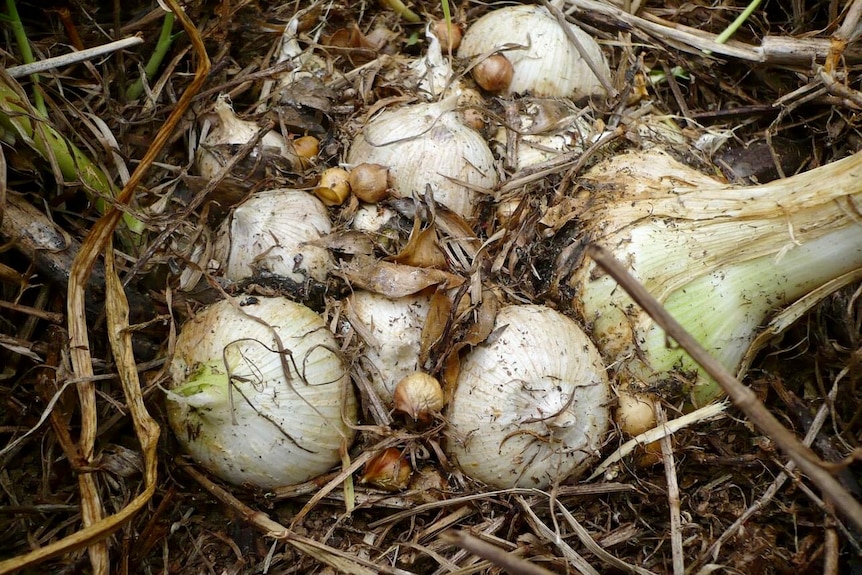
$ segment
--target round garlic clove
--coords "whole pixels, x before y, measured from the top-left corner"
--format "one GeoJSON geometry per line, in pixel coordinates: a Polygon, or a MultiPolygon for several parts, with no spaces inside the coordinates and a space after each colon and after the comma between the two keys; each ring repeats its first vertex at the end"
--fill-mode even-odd
{"type": "Polygon", "coordinates": [[[493,54],[475,65],[471,71],[472,76],[478,85],[484,89],[492,93],[501,93],[507,91],[512,82],[514,69],[510,61],[502,54],[493,54]]]}
{"type": "Polygon", "coordinates": [[[320,143],[316,137],[312,136],[303,136],[293,141],[292,144],[293,148],[299,159],[302,167],[305,168],[310,166],[318,155],[320,143]]]}
{"type": "Polygon", "coordinates": [[[327,168],[323,173],[317,186],[314,191],[315,195],[327,206],[334,206],[341,205],[349,196],[351,189],[349,181],[349,173],[344,168],[327,168]]]}
{"type": "Polygon", "coordinates": [[[454,52],[460,45],[463,35],[463,33],[460,26],[454,22],[445,20],[436,20],[431,25],[430,33],[439,40],[442,52],[445,53],[454,52]]]}
{"type": "Polygon", "coordinates": [[[389,169],[385,166],[379,164],[369,163],[362,163],[350,170],[349,179],[350,187],[356,197],[361,201],[369,203],[376,203],[386,198],[388,194],[389,184],[389,169]]]}
{"type": "Polygon", "coordinates": [[[434,413],[439,412],[445,404],[444,394],[441,385],[435,377],[423,372],[415,372],[403,378],[396,386],[394,392],[394,408],[410,417],[414,421],[429,422],[432,418],[434,413]]]}
{"type": "Polygon", "coordinates": [[[393,299],[367,291],[357,291],[347,299],[351,310],[350,320],[361,324],[353,326],[364,340],[366,345],[357,367],[365,372],[373,390],[385,404],[393,403],[395,387],[403,378],[417,371],[419,358],[422,329],[430,307],[430,298],[419,294],[393,299]]]}
{"type": "MultiPolygon", "coordinates": [[[[506,93],[530,93],[535,96],[580,98],[585,96],[605,94],[604,88],[567,36],[557,19],[542,5],[518,5],[505,7],[490,12],[475,22],[465,33],[457,55],[462,58],[476,57],[500,49],[514,67],[513,77],[506,93]],[[506,50],[507,44],[524,46],[506,50]]],[[[603,53],[595,40],[571,22],[569,28],[590,56],[592,61],[610,76],[609,68],[603,53]]]]}
{"type": "Polygon", "coordinates": [[[472,218],[479,195],[473,188],[492,189],[498,182],[494,158],[485,140],[476,132],[463,124],[457,110],[459,97],[453,96],[439,102],[417,104],[384,111],[368,122],[349,150],[347,160],[350,164],[375,163],[389,167],[394,187],[403,196],[408,197],[413,194],[424,197],[428,185],[433,191],[434,199],[465,218],[472,218]]]}
{"type": "MultiPolygon", "coordinates": [[[[195,154],[195,164],[198,174],[211,180],[221,170],[230,155],[235,152],[235,148],[246,144],[258,134],[260,128],[255,122],[243,120],[237,117],[226,95],[221,94],[213,107],[218,119],[216,125],[208,132],[200,143],[195,154]]],[[[295,169],[301,165],[301,161],[291,145],[287,143],[282,135],[276,131],[272,130],[265,134],[259,142],[260,154],[268,154],[283,158],[290,167],[295,169]]]]}
{"type": "Polygon", "coordinates": [[[364,467],[359,483],[370,484],[383,490],[395,492],[406,489],[413,471],[410,463],[398,448],[389,448],[374,456],[364,467]]]}
{"type": "Polygon", "coordinates": [[[546,487],[550,484],[581,473],[594,458],[609,427],[609,381],[598,351],[576,323],[558,312],[543,305],[506,306],[499,312],[491,338],[471,351],[464,359],[447,414],[448,428],[447,451],[466,475],[495,487],[546,487]]]}
{"type": "Polygon", "coordinates": [[[326,208],[317,198],[303,191],[287,189],[275,189],[255,194],[234,209],[231,215],[218,230],[214,258],[220,265],[226,278],[235,281],[249,278],[261,272],[284,277],[300,284],[310,277],[318,281],[324,281],[334,265],[331,255],[325,248],[307,244],[330,233],[332,227],[326,208]]]}
{"type": "Polygon", "coordinates": [[[326,472],[340,462],[340,450],[351,443],[354,433],[350,426],[357,421],[357,403],[346,368],[336,350],[338,345],[321,317],[308,308],[284,298],[254,297],[235,305],[225,299],[202,311],[184,325],[177,340],[170,368],[172,388],[167,394],[167,416],[175,435],[186,451],[205,468],[222,479],[237,485],[247,483],[264,489],[304,482],[326,472]],[[287,353],[279,353],[280,345],[287,353]]]}

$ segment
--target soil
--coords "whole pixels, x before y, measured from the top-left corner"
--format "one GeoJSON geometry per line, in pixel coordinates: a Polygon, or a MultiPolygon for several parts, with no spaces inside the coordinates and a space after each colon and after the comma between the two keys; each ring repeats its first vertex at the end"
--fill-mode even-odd
{"type": "MultiPolygon", "coordinates": [[[[166,13],[153,2],[18,2],[17,11],[36,61],[139,34],[144,43],[87,61],[39,73],[48,126],[82,152],[68,174],[58,153],[38,144],[45,132],[23,136],[21,120],[40,117],[33,77],[0,77],[17,96],[2,95],[0,177],[0,573],[546,573],[744,573],[751,574],[862,573],[862,532],[743,412],[731,405],[723,416],[684,427],[663,444],[636,448],[596,479],[564,478],[548,489],[491,489],[463,475],[445,453],[446,410],[421,424],[372,409],[365,389],[359,431],[345,458],[358,463],[387,447],[397,447],[414,469],[411,483],[389,492],[360,482],[361,468],[354,473],[355,493],[334,474],[272,492],[222,483],[184,456],[167,423],[164,391],[176,332],[196,310],[228,294],[284,295],[318,310],[335,330],[348,363],[363,353],[359,336],[345,329],[343,299],[364,280],[356,274],[331,274],[324,282],[265,275],[230,283],[210,267],[212,239],[235,205],[257,190],[285,187],[313,191],[323,170],[343,163],[351,143],[380,109],[421,99],[406,63],[426,53],[425,22],[444,18],[443,2],[407,2],[416,22],[390,2],[190,2],[184,9],[196,35],[174,23],[172,42],[138,94],[127,92],[155,52],[166,13]],[[270,149],[235,144],[221,148],[225,158],[239,158],[231,173],[215,179],[198,174],[193,151],[219,94],[227,94],[239,116],[297,137],[317,137],[318,154],[293,167],[274,160],[270,149]],[[293,66],[275,61],[283,31],[296,17],[302,53],[319,56],[323,68],[281,91],[272,82],[293,66]],[[109,179],[119,200],[97,201],[83,156],[109,179]],[[202,46],[210,58],[211,71],[196,84],[202,46]],[[125,186],[131,173],[142,177],[134,187],[125,186]]],[[[465,303],[471,278],[503,303],[541,303],[557,308],[591,329],[589,318],[579,317],[569,279],[573,245],[583,240],[582,208],[590,191],[579,177],[607,156],[660,145],[679,160],[726,183],[755,185],[805,172],[859,152],[858,3],[766,1],[756,7],[724,47],[711,44],[746,7],[745,3],[572,1],[570,18],[600,42],[610,65],[613,93],[574,101],[557,97],[554,110],[581,111],[594,135],[612,134],[542,172],[514,166],[503,145],[493,148],[502,183],[480,195],[475,217],[465,221],[431,202],[391,196],[381,203],[397,214],[385,238],[359,240],[346,231],[359,206],[355,198],[328,208],[335,229],[327,245],[339,263],[360,259],[422,262],[418,249],[402,254],[416,216],[454,246],[427,286],[457,276],[465,303]],[[459,259],[483,244],[487,251],[472,270],[459,259]],[[496,207],[507,200],[515,211],[506,217],[496,207]],[[658,136],[660,124],[673,134],[671,141],[658,136]]],[[[852,497],[861,502],[862,374],[862,285],[858,278],[825,297],[761,351],[742,381],[798,439],[811,434],[813,449],[852,497]]],[[[491,333],[481,304],[465,315],[455,300],[425,342],[426,366],[448,386],[462,356],[491,333]]],[[[490,139],[531,95],[482,94],[478,130],[490,139]]],[[[687,412],[685,385],[666,380],[656,391],[670,420],[687,412]]],[[[454,25],[465,29],[499,3],[449,2],[454,25]]],[[[20,44],[7,20],[1,54],[6,70],[22,63],[20,44]]],[[[630,439],[615,427],[602,444],[601,461],[630,439]]],[[[453,58],[455,71],[470,85],[469,60],[453,58]]]]}

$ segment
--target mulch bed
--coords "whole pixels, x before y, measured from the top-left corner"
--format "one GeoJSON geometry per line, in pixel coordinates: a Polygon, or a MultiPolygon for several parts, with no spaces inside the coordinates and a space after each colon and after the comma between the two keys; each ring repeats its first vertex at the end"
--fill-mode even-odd
{"type": "MultiPolygon", "coordinates": [[[[35,1],[17,5],[26,33],[38,59],[140,33],[144,44],[87,62],[40,73],[51,125],[109,173],[118,191],[125,184],[119,165],[140,176],[129,212],[145,224],[141,241],[129,240],[124,217],[108,223],[80,185],[63,176],[55,158],[29,145],[3,123],[0,259],[0,573],[90,573],[104,557],[106,573],[540,573],[690,573],[805,574],[862,573],[861,536],[743,413],[730,406],[724,415],[682,429],[665,442],[665,454],[636,450],[592,482],[566,481],[548,490],[493,490],[463,477],[435,451],[444,424],[424,429],[367,425],[350,450],[354,460],[387,444],[408,448],[439,488],[414,488],[391,493],[358,484],[350,512],[339,485],[328,478],[270,493],[221,484],[184,458],[166,423],[163,387],[175,330],[196,310],[220,296],[215,282],[181,290],[182,271],[195,268],[194,242],[217,227],[229,207],[253,191],[270,187],[313,188],[325,167],[338,165],[362,124],[381,103],[411,98],[399,69],[426,49],[424,21],[443,16],[441,3],[422,0],[409,5],[422,21],[411,24],[388,2],[230,2],[192,2],[184,8],[202,43],[178,33],[158,70],[134,99],[125,94],[155,49],[165,13],[154,4],[84,1],[47,8],[35,1]],[[189,150],[218,93],[229,93],[238,113],[320,138],[320,153],[298,174],[263,168],[248,157],[236,168],[254,174],[211,185],[190,168],[189,150]],[[275,106],[263,86],[285,70],[272,56],[285,25],[300,11],[300,45],[324,58],[329,68],[321,86],[275,106]],[[212,69],[198,80],[201,47],[209,54],[212,69]],[[367,40],[374,29],[386,30],[382,46],[367,40]],[[93,513],[114,520],[86,528],[93,513]],[[104,258],[107,238],[113,235],[113,258],[104,258]],[[125,290],[129,317],[116,299],[125,290]]],[[[548,236],[537,222],[561,197],[560,190],[576,195],[578,174],[605,155],[643,147],[650,137],[632,128],[644,117],[660,117],[674,125],[686,142],[673,152],[692,166],[735,183],[761,183],[827,164],[857,152],[862,141],[856,123],[862,106],[856,41],[862,3],[765,1],[725,45],[714,41],[745,8],[745,3],[567,1],[563,9],[604,46],[619,95],[587,102],[593,122],[619,129],[615,139],[542,175],[508,170],[499,190],[526,186],[532,202],[523,206],[504,273],[494,278],[513,298],[564,307],[552,288],[558,255],[577,233],[576,219],[548,236]],[[693,145],[711,135],[724,142],[717,150],[693,145]]],[[[862,439],[862,308],[858,281],[828,296],[761,353],[744,380],[773,414],[800,438],[812,435],[813,447],[848,491],[861,500],[860,464],[851,457],[862,439]]],[[[333,318],[334,302],[348,291],[342,280],[314,286],[278,282],[226,287],[229,292],[284,293],[333,318]]],[[[453,21],[466,28],[490,8],[480,2],[452,2],[453,21]]],[[[473,230],[481,241],[499,231],[490,195],[473,230]]],[[[5,34],[3,48],[6,69],[21,63],[13,34],[5,34]]],[[[487,123],[506,116],[507,98],[487,98],[487,123]]],[[[3,82],[32,99],[33,81],[4,75],[3,82]]],[[[614,430],[602,450],[608,456],[628,438],[614,430]]],[[[346,225],[349,206],[330,208],[337,227],[346,225]]],[[[665,409],[675,414],[680,406],[671,393],[665,409]]],[[[489,248],[491,260],[500,253],[502,242],[489,248]]]]}

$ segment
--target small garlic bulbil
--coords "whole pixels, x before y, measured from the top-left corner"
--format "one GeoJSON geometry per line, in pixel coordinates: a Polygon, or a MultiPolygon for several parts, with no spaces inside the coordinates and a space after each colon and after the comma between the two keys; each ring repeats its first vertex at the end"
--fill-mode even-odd
{"type": "Polygon", "coordinates": [[[327,206],[332,206],[341,205],[348,197],[350,193],[349,174],[344,168],[327,168],[323,173],[317,186],[314,191],[315,195],[327,206]]]}
{"type": "Polygon", "coordinates": [[[445,404],[445,400],[442,388],[439,382],[435,377],[423,372],[415,372],[405,377],[396,385],[394,393],[394,408],[407,415],[415,421],[427,422],[431,420],[434,413],[439,412],[445,404]]]}
{"type": "Polygon", "coordinates": [[[389,187],[389,171],[387,167],[379,164],[369,163],[362,163],[350,170],[349,179],[350,187],[356,197],[363,202],[372,203],[376,203],[386,198],[389,187]]]}
{"type": "Polygon", "coordinates": [[[170,367],[172,386],[166,395],[168,420],[177,438],[187,452],[206,469],[224,480],[237,485],[246,483],[265,489],[303,482],[324,473],[340,462],[340,450],[348,447],[353,437],[351,426],[356,422],[357,404],[346,368],[336,350],[338,346],[321,317],[307,307],[283,298],[250,297],[238,304],[223,300],[202,311],[184,325],[178,338],[170,367]]]}
{"type": "MultiPolygon", "coordinates": [[[[218,121],[203,138],[199,144],[195,154],[195,165],[199,175],[211,179],[223,167],[230,156],[235,153],[237,148],[248,143],[259,133],[260,127],[254,122],[240,119],[235,113],[226,95],[221,94],[213,107],[218,121]]],[[[277,131],[271,130],[262,137],[257,148],[252,154],[262,157],[256,160],[265,163],[272,157],[282,158],[288,168],[296,168],[300,166],[300,159],[293,149],[277,131]]]]}
{"type": "Polygon", "coordinates": [[[487,341],[473,349],[463,360],[453,396],[447,412],[448,428],[447,451],[466,475],[495,487],[532,487],[541,488],[583,472],[594,458],[609,427],[609,381],[599,353],[577,323],[556,311],[540,305],[505,306],[497,315],[494,331],[487,341]]]}
{"type": "Polygon", "coordinates": [[[406,488],[412,474],[412,468],[410,463],[398,448],[388,448],[373,457],[364,467],[363,474],[360,479],[360,483],[366,483],[387,491],[399,491],[406,488]]]}
{"type": "Polygon", "coordinates": [[[474,214],[479,195],[474,189],[491,189],[498,183],[493,154],[480,134],[463,124],[458,113],[458,96],[451,96],[439,102],[415,104],[399,108],[385,110],[368,122],[349,150],[347,161],[352,164],[377,163],[389,168],[395,190],[406,198],[414,194],[423,198],[429,185],[435,200],[469,220],[474,214]]]}
{"type": "Polygon", "coordinates": [[[502,54],[494,54],[480,61],[472,70],[471,73],[477,84],[487,91],[494,93],[498,93],[505,92],[511,84],[513,77],[514,69],[510,61],[502,54]]]}
{"type": "MultiPolygon", "coordinates": [[[[457,55],[462,58],[471,58],[499,50],[508,58],[514,69],[512,80],[507,93],[530,93],[534,96],[579,98],[604,93],[604,89],[598,79],[569,39],[558,21],[543,5],[515,5],[493,10],[475,22],[465,33],[457,55]]],[[[593,62],[610,76],[609,68],[601,49],[594,39],[574,24],[568,23],[569,28],[583,46],[593,62]]]]}
{"type": "Polygon", "coordinates": [[[220,265],[226,278],[237,281],[249,278],[259,272],[284,277],[300,284],[309,277],[322,282],[334,265],[332,257],[326,248],[306,244],[330,233],[332,225],[325,207],[318,199],[303,191],[287,189],[275,189],[255,194],[234,209],[231,215],[218,230],[214,258],[220,265]]]}

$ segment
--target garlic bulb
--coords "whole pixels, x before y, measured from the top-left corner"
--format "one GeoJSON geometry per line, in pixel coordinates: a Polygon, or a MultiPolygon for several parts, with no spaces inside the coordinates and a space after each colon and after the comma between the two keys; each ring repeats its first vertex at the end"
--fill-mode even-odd
{"type": "Polygon", "coordinates": [[[518,111],[512,120],[515,125],[506,127],[502,126],[498,129],[492,140],[500,155],[505,155],[511,167],[516,171],[551,160],[565,153],[585,150],[598,134],[590,118],[566,100],[543,98],[524,98],[518,102],[518,111]]]}
{"type": "Polygon", "coordinates": [[[544,306],[522,305],[504,307],[496,318],[494,331],[488,340],[471,351],[463,361],[447,414],[448,428],[447,451],[466,475],[495,487],[543,487],[582,472],[594,457],[609,427],[609,381],[599,353],[576,323],[560,313],[544,306]]]}
{"type": "MultiPolygon", "coordinates": [[[[243,120],[237,117],[226,95],[222,94],[217,98],[214,108],[218,123],[203,135],[195,155],[195,164],[198,174],[211,180],[224,165],[229,157],[235,153],[237,148],[246,144],[254,138],[261,129],[255,122],[243,120]]],[[[275,158],[283,159],[286,167],[295,169],[300,166],[300,159],[281,134],[272,129],[262,137],[256,150],[252,152],[253,159],[264,164],[275,158]]]]}
{"type": "Polygon", "coordinates": [[[336,350],[338,346],[321,317],[306,307],[283,298],[250,297],[236,305],[226,300],[216,303],[198,314],[184,325],[177,340],[170,370],[173,386],[167,393],[167,414],[172,429],[185,450],[206,469],[233,485],[246,483],[265,489],[307,481],[329,470],[340,461],[340,450],[348,448],[353,436],[351,425],[356,423],[357,404],[347,371],[336,350]]]}
{"type": "MultiPolygon", "coordinates": [[[[542,5],[518,5],[505,7],[490,12],[475,22],[464,35],[458,53],[461,58],[475,57],[498,50],[508,58],[514,69],[513,77],[507,93],[529,93],[534,96],[549,97],[570,97],[576,99],[587,96],[604,94],[604,88],[567,36],[557,19],[542,5]],[[514,44],[518,47],[507,48],[514,44]]],[[[575,25],[568,23],[569,28],[583,46],[593,62],[610,76],[609,67],[601,50],[595,40],[575,25]]]]}
{"type": "Polygon", "coordinates": [[[234,209],[230,217],[218,230],[214,258],[220,265],[226,278],[236,281],[252,277],[258,271],[287,278],[300,284],[309,277],[322,282],[334,265],[331,255],[325,248],[306,244],[330,233],[332,227],[326,208],[318,199],[303,191],[287,189],[275,189],[256,193],[234,209]]]}
{"type": "Polygon", "coordinates": [[[365,341],[366,346],[357,367],[365,372],[375,392],[384,403],[392,404],[396,384],[405,377],[417,371],[422,330],[430,305],[430,298],[419,294],[393,299],[367,291],[357,291],[349,297],[349,318],[355,329],[365,341]]]}
{"type": "Polygon", "coordinates": [[[492,189],[498,182],[493,155],[481,135],[462,124],[457,111],[458,97],[453,95],[437,103],[422,103],[384,111],[368,123],[350,147],[347,162],[352,164],[377,163],[388,167],[397,193],[407,197],[413,194],[425,197],[426,185],[432,188],[435,200],[468,219],[474,215],[478,194],[473,188],[492,189]]]}

